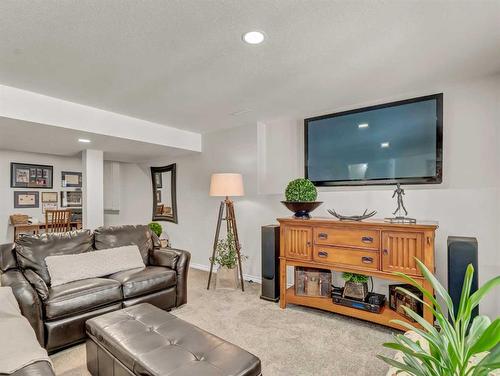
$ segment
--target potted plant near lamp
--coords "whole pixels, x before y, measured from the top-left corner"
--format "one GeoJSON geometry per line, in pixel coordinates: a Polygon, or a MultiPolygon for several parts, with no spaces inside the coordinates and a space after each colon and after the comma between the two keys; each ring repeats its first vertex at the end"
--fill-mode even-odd
{"type": "MultiPolygon", "coordinates": [[[[225,288],[236,289],[239,287],[238,270],[238,256],[233,233],[229,231],[225,239],[221,239],[217,242],[216,251],[214,259],[210,258],[210,262],[215,262],[218,266],[215,284],[216,288],[225,288]]],[[[246,259],[245,255],[241,254],[242,261],[246,259]]]]}
{"type": "Polygon", "coordinates": [[[299,178],[289,182],[285,191],[285,195],[286,201],[281,201],[287,208],[293,212],[296,218],[310,218],[309,212],[310,213],[323,203],[316,200],[317,196],[317,190],[313,183],[308,179],[303,178],[299,178]]]}

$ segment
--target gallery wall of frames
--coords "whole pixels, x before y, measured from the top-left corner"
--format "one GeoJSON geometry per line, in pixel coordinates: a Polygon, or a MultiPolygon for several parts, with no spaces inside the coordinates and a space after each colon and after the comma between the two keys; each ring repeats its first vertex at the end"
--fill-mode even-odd
{"type": "Polygon", "coordinates": [[[54,155],[7,151],[0,151],[0,192],[4,198],[0,204],[0,243],[7,241],[12,241],[12,225],[10,217],[15,214],[27,216],[35,223],[45,222],[45,210],[71,208],[76,221],[81,220],[82,204],[82,168],[81,159],[77,157],[63,157],[54,155]]]}

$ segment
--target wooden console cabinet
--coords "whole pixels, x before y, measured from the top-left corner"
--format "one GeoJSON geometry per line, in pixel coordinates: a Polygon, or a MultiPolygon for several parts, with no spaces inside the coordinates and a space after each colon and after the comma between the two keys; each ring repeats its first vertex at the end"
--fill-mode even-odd
{"type": "MultiPolygon", "coordinates": [[[[411,276],[428,290],[432,291],[430,284],[424,280],[416,265],[415,258],[420,259],[431,271],[435,270],[434,244],[435,232],[438,227],[436,223],[398,224],[387,223],[382,220],[369,220],[358,222],[321,218],[302,219],[288,218],[280,218],[280,286],[280,308],[286,308],[287,303],[312,307],[346,315],[403,330],[404,328],[389,321],[396,319],[407,321],[404,317],[386,307],[378,314],[359,310],[334,304],[331,298],[300,296],[295,295],[294,287],[287,288],[287,266],[313,267],[343,272],[352,272],[399,282],[406,282],[393,274],[393,272],[402,272],[411,276]]],[[[433,316],[430,310],[424,308],[424,317],[428,322],[433,323],[433,316]]]]}

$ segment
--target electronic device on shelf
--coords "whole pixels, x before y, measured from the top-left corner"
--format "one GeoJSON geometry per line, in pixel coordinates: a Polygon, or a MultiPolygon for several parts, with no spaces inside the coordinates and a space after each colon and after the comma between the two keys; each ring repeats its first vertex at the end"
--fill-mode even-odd
{"type": "Polygon", "coordinates": [[[342,297],[343,295],[344,288],[342,287],[337,287],[333,285],[332,286],[332,293],[331,291],[332,298],[335,297],[342,297]]]}
{"type": "Polygon", "coordinates": [[[366,311],[374,313],[380,313],[385,304],[386,298],[384,294],[368,293],[367,297],[364,301],[354,300],[356,299],[345,298],[336,294],[335,295],[332,289],[332,297],[333,303],[341,305],[348,307],[366,311]]]}

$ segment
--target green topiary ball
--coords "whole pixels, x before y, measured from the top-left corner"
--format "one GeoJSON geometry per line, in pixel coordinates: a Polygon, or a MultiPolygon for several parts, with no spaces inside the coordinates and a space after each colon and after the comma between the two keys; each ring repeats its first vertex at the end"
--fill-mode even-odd
{"type": "Polygon", "coordinates": [[[316,200],[317,196],[317,190],[313,183],[308,179],[303,178],[299,178],[292,181],[287,185],[285,192],[285,196],[287,201],[298,202],[311,202],[316,200]]]}
{"type": "Polygon", "coordinates": [[[162,232],[163,232],[162,226],[158,223],[154,222],[152,222],[148,224],[149,229],[159,237],[160,237],[162,232]]]}

